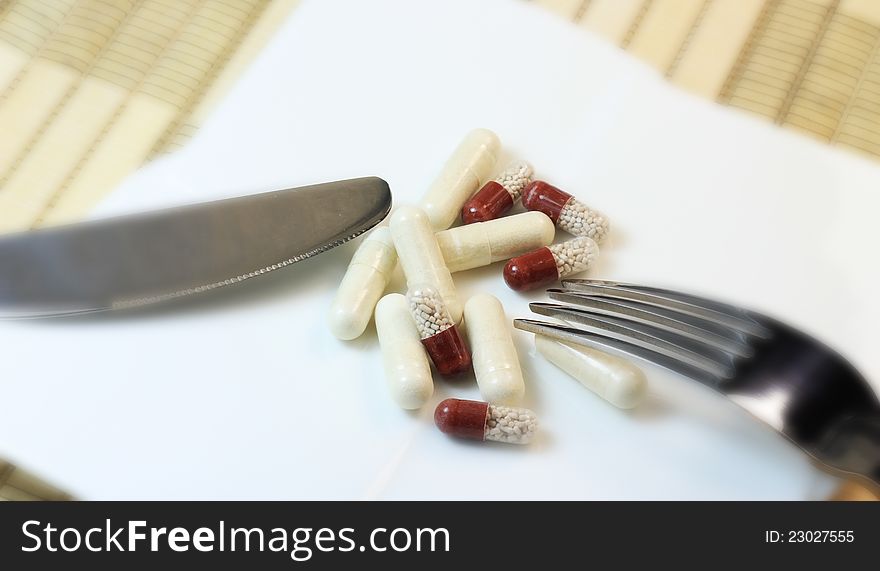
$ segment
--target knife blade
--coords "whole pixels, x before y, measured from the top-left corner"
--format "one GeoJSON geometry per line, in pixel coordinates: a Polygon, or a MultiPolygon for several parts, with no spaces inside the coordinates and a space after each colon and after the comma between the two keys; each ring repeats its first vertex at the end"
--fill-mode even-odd
{"type": "Polygon", "coordinates": [[[0,237],[0,315],[7,318],[69,314],[144,305],[231,285],[287,266],[333,248],[357,236],[379,223],[391,208],[391,194],[387,182],[374,176],[263,193],[134,215],[32,231],[0,237]]]}

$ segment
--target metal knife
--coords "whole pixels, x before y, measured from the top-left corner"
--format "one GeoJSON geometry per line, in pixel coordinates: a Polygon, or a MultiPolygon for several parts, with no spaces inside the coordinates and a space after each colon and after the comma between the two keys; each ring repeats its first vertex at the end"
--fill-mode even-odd
{"type": "Polygon", "coordinates": [[[264,193],[148,213],[0,236],[0,317],[16,317],[57,315],[138,306],[216,289],[273,271],[328,250],[358,236],[380,222],[391,209],[391,194],[387,183],[378,177],[367,177],[264,193]]]}

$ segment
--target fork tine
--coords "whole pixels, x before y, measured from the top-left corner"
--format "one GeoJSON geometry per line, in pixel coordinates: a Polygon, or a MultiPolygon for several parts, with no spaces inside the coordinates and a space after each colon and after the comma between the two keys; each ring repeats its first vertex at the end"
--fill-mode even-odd
{"type": "Polygon", "coordinates": [[[589,293],[572,289],[555,288],[547,290],[548,294],[556,292],[570,296],[567,300],[568,303],[581,304],[583,299],[591,299],[638,309],[663,316],[671,319],[689,324],[698,328],[712,332],[726,339],[740,343],[746,344],[753,339],[760,339],[760,336],[744,332],[716,319],[684,312],[679,309],[660,305],[659,300],[655,303],[647,303],[626,298],[620,295],[614,295],[613,292],[601,294],[589,293]]]}
{"type": "Polygon", "coordinates": [[[579,279],[581,280],[563,280],[563,286],[573,293],[589,294],[593,296],[627,300],[677,311],[683,314],[726,326],[760,338],[767,338],[770,334],[769,329],[758,322],[747,312],[729,305],[700,297],[664,289],[603,280],[579,279]]]}
{"type": "Polygon", "coordinates": [[[681,359],[677,356],[670,355],[642,345],[635,339],[611,337],[602,333],[596,333],[565,325],[529,319],[514,319],[514,327],[518,329],[576,345],[595,348],[597,346],[605,348],[635,356],[702,383],[713,388],[717,388],[723,379],[728,378],[708,371],[704,368],[693,365],[681,359]]]}
{"type": "Polygon", "coordinates": [[[556,304],[542,303],[532,303],[529,308],[534,312],[561,320],[582,330],[586,329],[619,338],[627,336],[627,341],[636,343],[644,347],[679,359],[706,370],[724,379],[734,374],[734,356],[699,341],[694,341],[685,337],[647,325],[612,315],[592,314],[573,308],[556,304]]]}
{"type": "Polygon", "coordinates": [[[754,353],[753,348],[742,341],[744,334],[731,329],[715,326],[710,329],[702,320],[682,318],[681,313],[635,302],[606,298],[598,298],[588,294],[572,293],[568,290],[550,289],[548,293],[551,299],[569,304],[571,311],[613,316],[645,325],[653,326],[663,331],[683,336],[694,342],[701,343],[735,357],[751,357],[754,353]]]}
{"type": "Polygon", "coordinates": [[[742,317],[748,314],[743,308],[715,300],[676,290],[643,285],[629,282],[622,282],[610,280],[592,279],[572,279],[567,281],[584,286],[590,285],[598,287],[622,288],[674,299],[695,305],[711,309],[717,312],[742,317]]]}
{"type": "Polygon", "coordinates": [[[729,355],[702,344],[689,342],[689,340],[666,333],[651,326],[647,326],[606,315],[593,315],[560,305],[543,303],[531,303],[530,308],[533,312],[563,321],[579,330],[586,330],[626,341],[679,360],[706,371],[720,378],[730,378],[734,373],[733,358],[729,355]]]}

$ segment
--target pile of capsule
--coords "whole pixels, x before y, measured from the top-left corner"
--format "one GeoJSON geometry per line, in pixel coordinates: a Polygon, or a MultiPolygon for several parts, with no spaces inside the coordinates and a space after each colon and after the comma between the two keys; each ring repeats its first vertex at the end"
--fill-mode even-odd
{"type": "MultiPolygon", "coordinates": [[[[539,287],[590,268],[597,256],[598,246],[609,232],[607,218],[555,186],[533,178],[532,166],[520,160],[510,165],[493,180],[489,180],[501,143],[493,132],[480,128],[467,134],[417,206],[400,206],[393,211],[388,225],[375,228],[359,245],[341,282],[328,319],[334,336],[347,341],[361,336],[374,313],[389,391],[397,404],[406,409],[422,408],[434,393],[430,361],[439,375],[457,375],[473,369],[484,402],[448,398],[438,405],[433,416],[440,431],[459,437],[523,444],[532,440],[538,424],[534,412],[516,407],[524,394],[524,382],[509,323],[499,300],[488,294],[478,294],[462,305],[451,274],[507,259],[502,275],[509,288],[520,291],[539,287]],[[384,294],[398,260],[406,278],[408,292],[384,294]],[[556,227],[570,234],[573,238],[553,244],[556,227]],[[504,217],[520,199],[528,212],[504,217]],[[466,325],[470,348],[459,330],[466,325]],[[459,216],[463,224],[451,229],[459,216]]],[[[560,351],[541,351],[550,358],[560,351]]]]}

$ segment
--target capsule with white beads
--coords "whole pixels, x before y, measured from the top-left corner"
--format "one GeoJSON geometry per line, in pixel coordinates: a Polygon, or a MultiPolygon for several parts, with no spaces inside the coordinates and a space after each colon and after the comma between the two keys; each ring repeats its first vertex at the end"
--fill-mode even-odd
{"type": "Polygon", "coordinates": [[[421,200],[420,205],[430,219],[432,227],[437,231],[448,229],[456,220],[464,204],[480,187],[488,179],[495,165],[500,148],[500,140],[495,133],[487,129],[476,129],[469,132],[459,144],[421,200]]]}
{"type": "Polygon", "coordinates": [[[455,375],[465,372],[471,368],[472,362],[471,355],[455,323],[450,316],[443,299],[436,290],[427,285],[417,285],[409,290],[407,296],[410,310],[423,346],[438,372],[442,375],[455,375]]]}
{"type": "Polygon", "coordinates": [[[482,398],[495,404],[504,405],[514,405],[519,403],[525,392],[523,376],[517,352],[511,336],[510,327],[501,302],[495,297],[489,294],[479,294],[470,298],[465,305],[464,314],[468,335],[472,349],[473,367],[482,398]]]}
{"type": "Polygon", "coordinates": [[[551,244],[555,235],[555,226],[547,216],[539,212],[526,212],[494,220],[466,225],[439,232],[435,236],[448,269],[453,273],[487,265],[499,261],[509,259],[537,248],[551,244]]]}
{"type": "Polygon", "coordinates": [[[387,286],[397,261],[397,254],[387,227],[379,227],[372,231],[361,243],[354,254],[338,289],[328,315],[328,321],[331,332],[340,340],[350,340],[359,337],[367,326],[377,302],[387,286]]]}
{"type": "Polygon", "coordinates": [[[434,413],[434,421],[440,431],[455,437],[483,441],[492,441],[516,444],[528,444],[533,440],[538,428],[537,416],[531,410],[491,404],[487,402],[450,398],[439,403],[434,413]]]}
{"type": "Polygon", "coordinates": [[[387,386],[393,399],[402,409],[417,409],[423,406],[433,394],[433,381],[429,361],[410,311],[409,304],[405,296],[395,293],[382,297],[375,308],[375,321],[379,343],[382,354],[387,386]]]}
{"type": "Polygon", "coordinates": [[[401,206],[393,214],[390,221],[390,232],[409,288],[415,285],[430,285],[440,294],[454,323],[460,323],[462,315],[462,309],[451,274],[447,266],[428,218],[424,211],[412,206],[401,206]]]}
{"type": "Polygon", "coordinates": [[[523,291],[547,285],[556,281],[587,270],[592,266],[598,255],[598,246],[592,239],[585,237],[579,237],[568,241],[544,247],[511,259],[506,265],[503,271],[504,280],[510,288],[519,291],[523,291]]]}
{"type": "Polygon", "coordinates": [[[584,386],[615,406],[621,408],[634,408],[644,400],[648,388],[643,371],[624,358],[595,349],[554,340],[541,335],[535,335],[535,348],[549,361],[573,377],[584,386]]]}
{"type": "Polygon", "coordinates": [[[522,201],[525,208],[529,210],[544,212],[561,229],[573,235],[591,238],[599,245],[603,242],[609,231],[609,222],[605,216],[596,210],[590,208],[570,194],[543,181],[535,180],[528,185],[523,192],[522,201]]]}
{"type": "Polygon", "coordinates": [[[533,170],[530,164],[524,161],[517,161],[510,164],[498,177],[488,182],[464,204],[461,213],[462,222],[466,225],[478,222],[483,222],[501,217],[512,208],[520,198],[523,191],[531,181],[533,170]]]}

